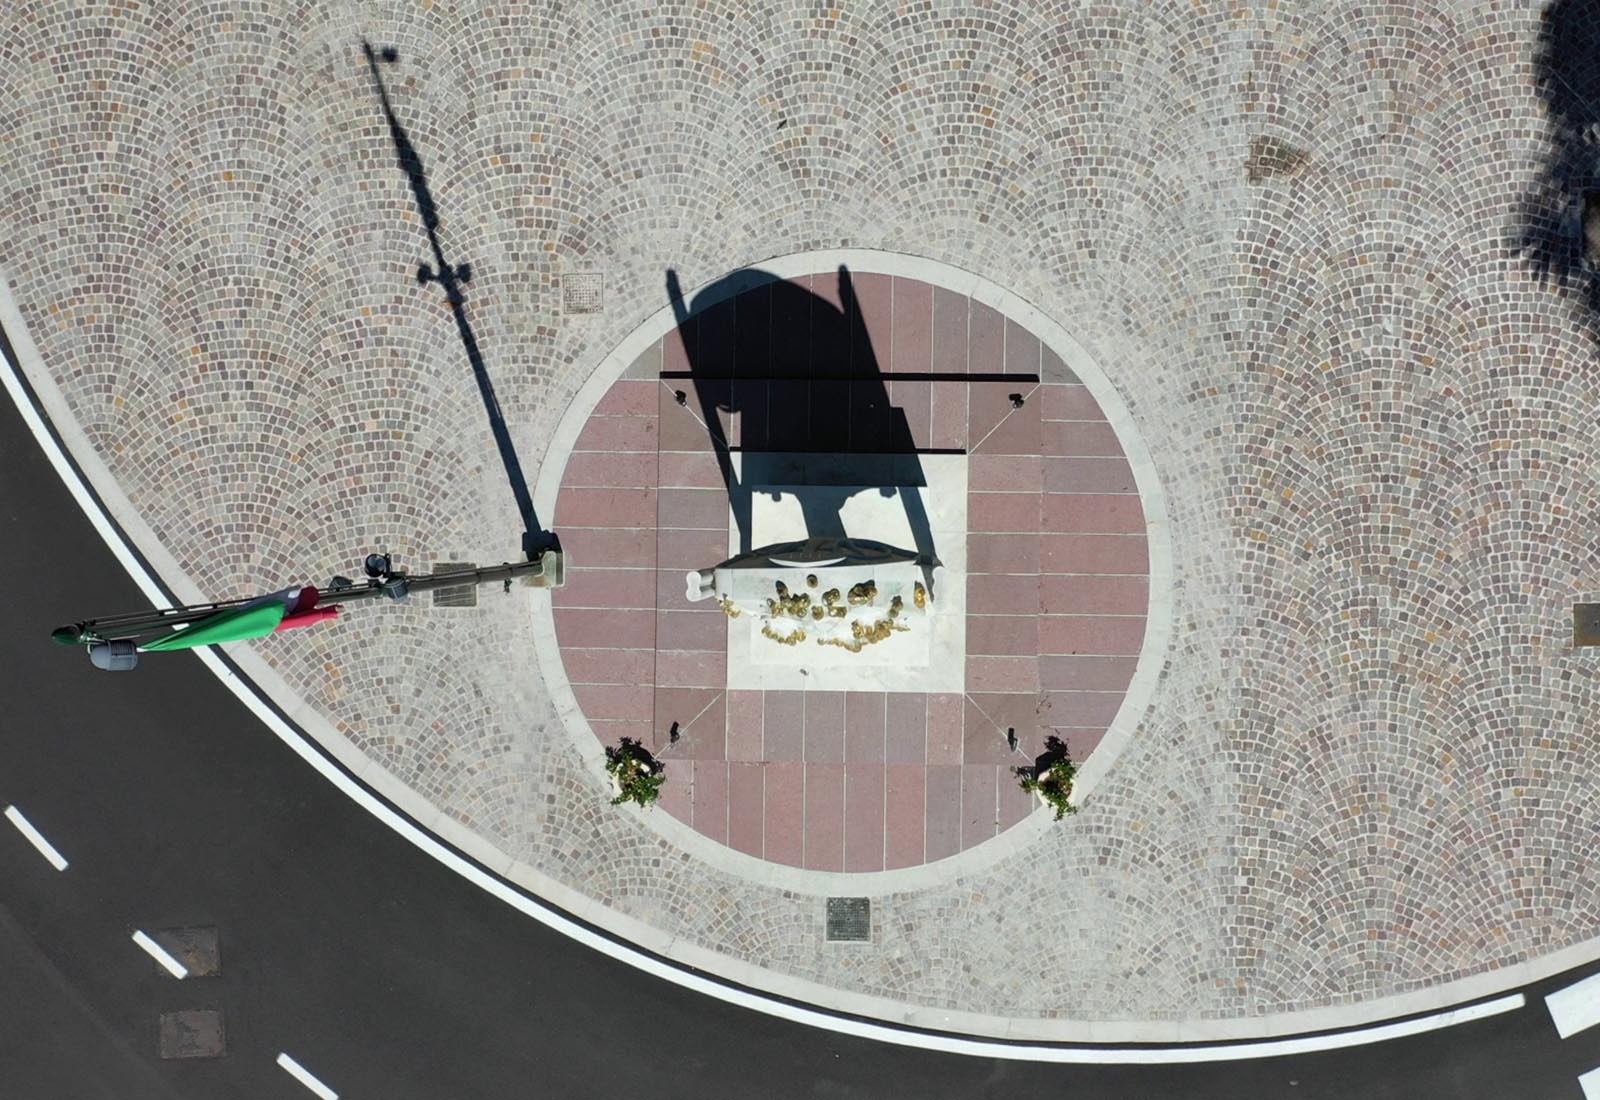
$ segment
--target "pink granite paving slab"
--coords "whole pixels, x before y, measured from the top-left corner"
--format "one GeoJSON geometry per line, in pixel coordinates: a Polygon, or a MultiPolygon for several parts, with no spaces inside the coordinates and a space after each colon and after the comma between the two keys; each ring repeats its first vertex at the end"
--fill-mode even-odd
{"type": "Polygon", "coordinates": [[[1018,455],[974,454],[968,460],[968,491],[1023,492],[1039,493],[1042,482],[1042,461],[1038,456],[1018,455]]]}
{"type": "Polygon", "coordinates": [[[967,577],[967,607],[969,615],[1016,615],[1037,614],[1040,609],[1039,579],[1035,576],[973,573],[967,577]]]}
{"type": "Polygon", "coordinates": [[[927,747],[926,721],[927,697],[924,693],[888,693],[886,700],[885,758],[888,763],[921,764],[926,761],[927,747]]]}
{"type": "Polygon", "coordinates": [[[663,451],[709,451],[714,449],[712,430],[723,432],[723,423],[717,419],[707,422],[701,418],[706,414],[702,403],[706,398],[726,406],[731,400],[731,388],[728,383],[709,380],[676,379],[662,389],[659,403],[660,413],[658,419],[659,449],[663,451]],[[687,405],[678,405],[674,395],[675,391],[684,391],[687,397],[687,405]]]}
{"type": "Polygon", "coordinates": [[[1041,572],[1069,574],[1148,574],[1148,543],[1143,535],[1044,534],[1038,540],[1041,572]]]}
{"type": "Polygon", "coordinates": [[[868,382],[852,382],[849,387],[850,416],[849,421],[849,450],[854,453],[870,453],[884,450],[891,438],[891,416],[886,384],[882,379],[868,382]]]}
{"type": "Polygon", "coordinates": [[[963,382],[935,380],[930,387],[930,423],[929,446],[936,449],[961,450],[967,447],[968,394],[969,386],[963,382]]]}
{"type": "Polygon", "coordinates": [[[763,855],[764,825],[764,778],[766,764],[734,762],[728,765],[728,844],[735,849],[759,858],[763,855]]]}
{"type": "Polygon", "coordinates": [[[991,384],[975,385],[971,388],[969,418],[969,450],[974,454],[1036,456],[1040,454],[1041,421],[1039,403],[1029,400],[1020,408],[1012,408],[1008,395],[1012,392],[1030,393],[1030,387],[1023,382],[1011,386],[991,384]],[[996,403],[1003,404],[1006,413],[994,421],[992,430],[979,432],[980,421],[989,419],[996,403]]]}
{"type": "Polygon", "coordinates": [[[808,762],[842,762],[844,758],[844,731],[845,715],[843,694],[834,692],[804,692],[804,759],[808,762]]]}
{"type": "Polygon", "coordinates": [[[586,423],[573,447],[574,452],[592,452],[613,453],[620,452],[655,453],[659,436],[656,420],[652,419],[629,417],[595,417],[586,423]]]}
{"type": "Polygon", "coordinates": [[[796,441],[791,437],[783,449],[802,450],[841,451],[848,447],[851,425],[850,398],[851,386],[849,382],[836,380],[818,380],[806,387],[810,397],[809,419],[800,440],[796,441]]]}
{"type": "Polygon", "coordinates": [[[1088,494],[1137,493],[1137,486],[1127,460],[1120,457],[1053,457],[1045,459],[1044,488],[1049,493],[1088,494]]]}
{"type": "Polygon", "coordinates": [[[1038,594],[1040,610],[1048,614],[1078,614],[1145,615],[1148,608],[1148,578],[1141,576],[1107,576],[1047,575],[1038,578],[1038,594]]]}
{"type": "Polygon", "coordinates": [[[653,609],[656,605],[656,571],[652,569],[575,569],[568,573],[564,587],[552,591],[553,603],[559,607],[619,608],[624,609],[653,609]]]}
{"type": "Polygon", "coordinates": [[[896,373],[914,372],[925,373],[932,371],[933,287],[917,280],[894,278],[893,339],[887,370],[896,373]]]}
{"type": "MultiPolygon", "coordinates": [[[[833,307],[833,311],[842,313],[843,305],[841,294],[839,273],[835,270],[826,272],[816,272],[811,275],[809,289],[814,296],[833,307]]],[[[827,312],[813,306],[813,329],[821,327],[824,321],[817,315],[827,312]]],[[[853,281],[857,276],[851,271],[850,277],[853,281]]]]}
{"type": "Polygon", "coordinates": [[[844,870],[852,872],[878,871],[885,867],[885,798],[886,770],[884,764],[847,763],[845,767],[845,833],[844,870]]]}
{"type": "Polygon", "coordinates": [[[1040,538],[1032,534],[993,534],[971,533],[967,540],[967,563],[969,573],[1011,574],[1036,575],[1040,570],[1040,538]]]}
{"type": "Polygon", "coordinates": [[[964,374],[968,372],[968,360],[970,316],[970,300],[965,296],[941,287],[935,287],[933,291],[932,340],[932,371],[937,374],[964,374]]]}
{"type": "Polygon", "coordinates": [[[1046,493],[1040,497],[1040,531],[1061,533],[1144,534],[1145,521],[1141,502],[1136,495],[1079,495],[1046,493]]]}
{"type": "Polygon", "coordinates": [[[849,692],[844,695],[846,708],[844,758],[847,763],[884,763],[887,695],[880,692],[849,692]]]}
{"type": "Polygon", "coordinates": [[[658,469],[657,484],[662,488],[696,488],[725,490],[725,482],[715,453],[707,451],[693,452],[664,452],[657,456],[658,469]]]}
{"type": "Polygon", "coordinates": [[[807,276],[786,281],[787,286],[772,287],[770,320],[772,336],[770,358],[771,374],[776,377],[807,378],[811,373],[811,278],[807,276]],[[787,288],[798,288],[798,292],[787,288]]]}
{"type": "Polygon", "coordinates": [[[1039,688],[1038,662],[1035,656],[969,656],[966,661],[965,683],[967,692],[1036,692],[1039,688]]]}
{"type": "Polygon", "coordinates": [[[692,370],[691,354],[698,346],[698,323],[696,319],[691,318],[666,333],[661,342],[661,372],[666,373],[680,373],[692,370]]]}
{"type": "Polygon", "coordinates": [[[569,456],[562,477],[562,487],[648,488],[656,486],[658,461],[655,451],[645,452],[575,452],[569,456]]]}
{"type": "Polygon", "coordinates": [[[1038,807],[1038,803],[1033,794],[1021,789],[1011,767],[1004,767],[999,770],[998,780],[998,794],[999,830],[1003,831],[1019,823],[1038,807]]]}
{"type": "Polygon", "coordinates": [[[804,759],[804,693],[797,691],[766,691],[764,695],[764,713],[763,730],[765,758],[770,761],[800,761],[804,759]]]}
{"type": "Polygon", "coordinates": [[[890,402],[897,411],[893,417],[896,434],[891,441],[891,449],[897,452],[932,447],[932,383],[924,380],[896,380],[890,380],[890,402]]]}
{"type": "Polygon", "coordinates": [[[998,765],[1022,761],[1009,747],[1006,738],[1006,729],[1015,729],[1019,743],[1019,750],[1026,755],[1036,727],[1036,695],[979,694],[968,695],[965,704],[963,763],[998,765]],[[1014,704],[1013,699],[1023,701],[1014,704]]]}
{"type": "Polygon", "coordinates": [[[724,761],[697,759],[693,760],[693,810],[692,825],[697,831],[718,842],[726,844],[728,839],[729,785],[728,765],[724,761]]]}
{"type": "Polygon", "coordinates": [[[1049,451],[1053,455],[1100,457],[1123,457],[1123,451],[1120,441],[1111,426],[1104,422],[1065,422],[1052,426],[1058,429],[1057,439],[1064,449],[1049,451]]]}
{"type": "Polygon", "coordinates": [[[1047,347],[1042,350],[1041,361],[1041,378],[1046,381],[1060,384],[1081,385],[1081,380],[1071,371],[1057,354],[1047,347]]]}
{"type": "Polygon", "coordinates": [[[687,570],[693,568],[710,568],[729,558],[727,533],[709,529],[660,531],[656,533],[657,563],[662,570],[687,570]]]}
{"type": "Polygon", "coordinates": [[[568,488],[558,492],[553,525],[557,530],[569,527],[649,528],[655,527],[656,489],[642,489],[568,488]]]}
{"type": "Polygon", "coordinates": [[[1070,758],[1075,762],[1082,763],[1094,750],[1103,738],[1106,731],[1101,727],[1052,727],[1049,732],[1067,745],[1070,758]]]}
{"type": "Polygon", "coordinates": [[[963,767],[961,777],[962,791],[961,843],[963,850],[996,836],[999,815],[998,804],[998,777],[1001,769],[997,765],[968,765],[963,767]]]}
{"type": "Polygon", "coordinates": [[[738,419],[737,441],[740,446],[746,449],[759,450],[767,448],[771,441],[772,400],[774,387],[767,380],[745,379],[735,379],[733,383],[732,398],[738,419]]]}
{"type": "Polygon", "coordinates": [[[1037,615],[968,616],[967,620],[966,647],[968,655],[1005,656],[1031,656],[1039,653],[1037,615]]]}
{"type": "Polygon", "coordinates": [[[653,380],[631,380],[623,379],[613,384],[596,405],[591,417],[626,416],[654,418],[658,413],[660,383],[653,380]]]}
{"type": "Polygon", "coordinates": [[[661,611],[702,612],[719,609],[714,600],[706,599],[692,602],[687,595],[685,577],[686,569],[663,568],[655,571],[655,608],[661,611]]]}
{"type": "Polygon", "coordinates": [[[552,610],[558,642],[563,647],[638,649],[653,649],[655,645],[656,614],[646,611],[556,608],[552,610]]]}
{"type": "Polygon", "coordinates": [[[927,696],[926,728],[926,760],[928,764],[960,764],[963,752],[963,727],[965,704],[964,698],[961,694],[932,693],[927,696]]]}
{"type": "Polygon", "coordinates": [[[791,866],[803,865],[806,827],[805,806],[806,767],[798,762],[769,762],[764,765],[764,853],[767,860],[791,866]]]}
{"type": "Polygon", "coordinates": [[[1125,690],[1137,667],[1137,657],[1077,656],[1046,656],[1039,658],[1041,688],[1047,691],[1109,691],[1121,693],[1125,690]]]}
{"type": "Polygon", "coordinates": [[[1037,336],[1013,319],[1007,317],[1005,325],[1005,371],[1009,374],[1038,375],[1041,367],[1041,345],[1037,336]]]}
{"type": "Polygon", "coordinates": [[[693,761],[685,760],[662,760],[665,781],[662,785],[656,806],[687,825],[693,827],[694,775],[693,761]]]}
{"type": "Polygon", "coordinates": [[[659,736],[667,737],[674,722],[679,726],[679,740],[673,747],[674,755],[699,760],[726,760],[726,725],[724,692],[722,688],[691,688],[658,686],[653,693],[654,723],[659,736]]]}
{"type": "Polygon", "coordinates": [[[727,680],[726,655],[724,651],[688,651],[662,650],[656,655],[655,682],[663,686],[722,689],[727,680]]]}
{"type": "Polygon", "coordinates": [[[648,649],[627,650],[562,647],[561,658],[569,682],[573,684],[615,684],[648,685],[654,683],[656,660],[656,654],[648,649]]]}
{"type": "Polygon", "coordinates": [[[868,377],[888,370],[892,359],[893,329],[893,277],[874,273],[852,273],[852,283],[860,313],[861,324],[854,327],[853,335],[860,346],[853,346],[851,354],[856,377],[868,377]]]}
{"type": "Polygon", "coordinates": [[[658,492],[658,529],[709,529],[726,533],[729,522],[729,508],[728,495],[722,488],[707,489],[662,488],[658,492]]]}
{"type": "Polygon", "coordinates": [[[701,611],[676,611],[665,610],[657,612],[656,643],[657,649],[703,650],[722,650],[726,644],[728,618],[719,610],[701,611]]]}
{"type": "Polygon", "coordinates": [[[654,688],[649,685],[576,684],[571,687],[583,712],[592,719],[610,719],[651,722],[654,710],[654,688]]]}
{"type": "Polygon", "coordinates": [[[1124,700],[1124,693],[1119,691],[1094,692],[1078,691],[1052,691],[1044,694],[1045,701],[1040,720],[1051,726],[1095,727],[1106,728],[1116,716],[1124,700]]]}
{"type": "Polygon", "coordinates": [[[889,764],[885,769],[885,865],[888,869],[919,865],[924,861],[925,809],[925,770],[921,763],[911,764],[889,764]]]}
{"type": "Polygon", "coordinates": [[[727,694],[726,706],[728,758],[733,761],[764,761],[763,734],[764,692],[757,690],[729,690],[727,694]]]}
{"type": "Polygon", "coordinates": [[[809,869],[835,871],[843,871],[844,837],[844,765],[840,763],[809,763],[805,764],[805,843],[804,866],[809,869]]]}
{"type": "Polygon", "coordinates": [[[968,495],[968,530],[974,532],[997,533],[1034,533],[1040,531],[1041,515],[1041,496],[1033,493],[1007,492],[975,492],[968,495]]]}
{"type": "Polygon", "coordinates": [[[647,720],[625,720],[589,718],[589,725],[602,745],[610,746],[618,744],[623,737],[633,739],[652,751],[655,749],[653,724],[647,720]]]}
{"type": "Polygon", "coordinates": [[[1049,384],[1042,387],[1040,396],[1042,417],[1046,421],[1105,421],[1104,412],[1084,385],[1049,384]]]}
{"type": "MultiPolygon", "coordinates": [[[[795,451],[808,449],[810,443],[810,419],[817,402],[810,382],[791,380],[777,380],[770,383],[766,422],[767,448],[776,451],[795,451]]],[[[842,434],[848,435],[848,409],[846,404],[835,416],[845,425],[840,430],[842,434]]]]}
{"type": "Polygon", "coordinates": [[[976,301],[969,301],[967,372],[976,375],[1003,373],[1005,369],[1005,318],[993,308],[976,301]]]}
{"type": "Polygon", "coordinates": [[[961,821],[962,767],[958,765],[930,764],[925,769],[925,860],[929,862],[956,854],[961,849],[961,821]]]}
{"type": "Polygon", "coordinates": [[[1039,620],[1040,654],[1091,654],[1136,656],[1142,643],[1145,627],[1144,617],[1075,616],[1041,616],[1039,620]]]}
{"type": "Polygon", "coordinates": [[[648,381],[659,386],[659,375],[662,369],[662,340],[657,340],[644,350],[623,372],[622,378],[631,381],[648,381]]]}
{"type": "MultiPolygon", "coordinates": [[[[599,528],[563,529],[561,536],[563,552],[567,558],[569,570],[574,570],[577,563],[588,569],[605,568],[654,567],[656,563],[656,534],[654,530],[615,530],[599,528]]],[[[561,591],[552,591],[552,598],[561,591]]]]}

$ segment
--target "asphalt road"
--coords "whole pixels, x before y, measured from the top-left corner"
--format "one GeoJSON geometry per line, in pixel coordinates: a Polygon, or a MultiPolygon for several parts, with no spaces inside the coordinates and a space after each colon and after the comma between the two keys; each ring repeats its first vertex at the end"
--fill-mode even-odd
{"type": "Polygon", "coordinates": [[[1600,1028],[1560,1042],[1539,996],[1577,974],[1531,989],[1527,1009],[1438,1033],[1326,1054],[1233,1063],[1161,1067],[1069,1067],[944,1055],[853,1039],[777,1020],[690,993],[575,944],[473,888],[372,819],[302,762],[187,654],[150,655],[133,674],[98,673],[81,653],[50,645],[48,632],[61,621],[141,607],[144,601],[67,494],[10,403],[0,397],[0,557],[12,582],[0,680],[0,807],[15,803],[72,864],[58,873],[8,824],[0,821],[0,1100],[310,1097],[274,1060],[285,1051],[345,1098],[587,1097],[782,1098],[1022,1097],[1209,1098],[1467,1098],[1580,1100],[1577,1075],[1600,1064],[1600,1028]],[[221,974],[175,981],[130,942],[133,931],[214,925],[221,939],[221,974]],[[156,1036],[159,1013],[218,1007],[226,1019],[226,1055],[215,1059],[161,1060],[156,1036]]]}

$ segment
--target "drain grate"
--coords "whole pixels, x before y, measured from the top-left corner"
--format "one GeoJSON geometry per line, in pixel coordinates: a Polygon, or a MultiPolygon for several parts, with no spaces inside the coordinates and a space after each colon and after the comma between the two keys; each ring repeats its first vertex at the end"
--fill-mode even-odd
{"type": "Polygon", "coordinates": [[[863,897],[828,897],[826,901],[826,940],[830,942],[868,942],[871,938],[871,908],[870,899],[863,897]]]}
{"type": "Polygon", "coordinates": [[[601,312],[603,306],[603,274],[597,272],[565,274],[561,278],[563,313],[569,315],[601,312]]]}
{"type": "MultiPolygon", "coordinates": [[[[471,608],[477,606],[477,584],[468,583],[460,586],[445,587],[433,590],[433,606],[444,608],[471,608]]],[[[435,575],[446,574],[454,572],[469,572],[477,567],[474,563],[460,562],[448,562],[444,563],[434,563],[432,571],[435,575]]]]}

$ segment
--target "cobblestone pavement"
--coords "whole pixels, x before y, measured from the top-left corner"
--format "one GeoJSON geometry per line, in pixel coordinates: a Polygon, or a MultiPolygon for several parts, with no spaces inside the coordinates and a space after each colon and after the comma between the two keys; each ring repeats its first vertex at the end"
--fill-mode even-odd
{"type": "MultiPolygon", "coordinates": [[[[1536,4],[1466,3],[761,4],[52,4],[17,0],[0,19],[0,251],[27,326],[85,437],[182,570],[214,596],[236,596],[343,569],[377,546],[409,565],[512,556],[521,524],[445,294],[414,277],[428,244],[358,39],[398,49],[384,76],[431,191],[444,251],[473,267],[464,307],[531,480],[564,409],[604,355],[661,306],[668,268],[690,289],[768,257],[845,246],[916,254],[978,274],[1020,295],[1082,342],[1111,378],[1147,442],[1169,502],[1173,635],[1147,717],[1078,814],[1014,856],[944,886],[877,895],[871,946],[823,944],[819,899],[703,864],[606,802],[603,778],[562,730],[534,660],[528,601],[486,593],[476,609],[389,608],[259,646],[258,653],[350,742],[463,824],[540,872],[677,938],[800,980],[920,1006],[1031,1020],[1218,1020],[1361,1002],[1502,969],[1600,935],[1595,658],[1570,649],[1570,603],[1600,591],[1591,457],[1600,442],[1591,287],[1575,257],[1572,183],[1588,172],[1586,86],[1542,48],[1536,4]],[[601,309],[564,313],[562,283],[578,292],[602,275],[601,309]]],[[[1585,4],[1550,11],[1553,36],[1589,34],[1585,4]]]]}

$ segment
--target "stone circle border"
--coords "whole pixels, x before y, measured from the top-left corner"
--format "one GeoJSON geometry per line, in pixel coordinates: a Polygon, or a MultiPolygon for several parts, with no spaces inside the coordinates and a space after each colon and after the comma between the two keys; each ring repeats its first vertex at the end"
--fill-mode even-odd
{"type": "MultiPolygon", "coordinates": [[[[847,267],[853,272],[912,278],[976,300],[1026,328],[1063,361],[1095,398],[1124,449],[1144,512],[1149,560],[1149,598],[1145,632],[1133,675],[1104,737],[1080,768],[1075,785],[1076,802],[1090,796],[1131,739],[1153,696],[1174,629],[1173,564],[1166,504],[1153,460],[1121,395],[1099,364],[1066,330],[1024,299],[982,276],[942,262],[908,254],[847,247],[790,254],[750,263],[744,270],[786,279],[847,267]]],[[[779,889],[818,895],[845,893],[875,895],[926,890],[987,869],[1026,850],[1056,824],[1045,814],[1036,812],[991,839],[940,860],[911,867],[869,872],[812,871],[773,863],[725,846],[664,813],[644,812],[637,815],[648,828],[693,857],[726,874],[779,889]]],[[[597,364],[564,412],[543,459],[533,495],[536,512],[552,518],[567,459],[595,407],[637,358],[678,324],[670,302],[644,320],[597,364]]],[[[534,610],[534,633],[540,670],[564,730],[592,774],[597,792],[603,787],[604,749],[577,701],[562,664],[549,594],[538,592],[534,610]]],[[[698,297],[711,282],[685,293],[702,309],[746,289],[737,277],[718,276],[724,292],[702,302],[698,297]]]]}

